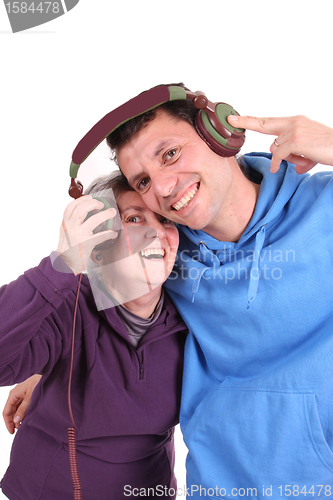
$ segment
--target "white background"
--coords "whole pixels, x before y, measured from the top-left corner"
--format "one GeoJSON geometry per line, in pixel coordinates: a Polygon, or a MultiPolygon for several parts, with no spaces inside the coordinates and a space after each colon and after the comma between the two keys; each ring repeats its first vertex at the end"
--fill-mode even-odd
{"type": "MultiPolygon", "coordinates": [[[[69,201],[67,191],[69,183],[68,169],[73,149],[85,133],[106,113],[140,92],[157,84],[183,81],[192,90],[203,90],[212,101],[224,101],[234,106],[241,114],[263,116],[304,114],[333,127],[333,101],[332,38],[333,0],[310,2],[295,0],[275,1],[243,0],[208,0],[204,2],[140,0],[80,0],[79,4],[67,14],[49,23],[25,32],[12,34],[4,5],[0,4],[0,50],[1,56],[0,165],[0,284],[13,280],[26,269],[35,265],[56,246],[63,209],[69,201]]],[[[105,148],[100,147],[80,169],[80,177],[86,186],[98,175],[115,169],[105,148]]],[[[6,470],[12,438],[0,421],[0,478],[6,470]]],[[[268,150],[273,138],[248,132],[243,152],[268,150]]],[[[178,433],[178,456],[176,469],[180,488],[185,485],[184,464],[185,451],[178,433]]],[[[6,401],[8,389],[3,387],[0,391],[0,409],[6,401]]]]}

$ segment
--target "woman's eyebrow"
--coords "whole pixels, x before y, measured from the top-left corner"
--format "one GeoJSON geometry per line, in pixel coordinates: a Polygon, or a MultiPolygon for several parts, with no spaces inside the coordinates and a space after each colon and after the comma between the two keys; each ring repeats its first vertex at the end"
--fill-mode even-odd
{"type": "Polygon", "coordinates": [[[141,206],[132,205],[128,207],[127,206],[124,210],[120,211],[123,213],[125,212],[134,210],[135,211],[144,212],[145,210],[145,208],[141,206]]]}

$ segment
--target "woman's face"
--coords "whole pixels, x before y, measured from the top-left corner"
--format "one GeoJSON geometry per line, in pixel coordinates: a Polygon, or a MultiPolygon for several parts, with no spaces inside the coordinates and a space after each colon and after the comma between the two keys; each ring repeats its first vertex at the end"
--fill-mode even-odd
{"type": "Polygon", "coordinates": [[[103,280],[106,285],[112,284],[111,288],[128,289],[128,299],[131,300],[132,291],[135,295],[148,293],[150,288],[155,288],[163,284],[173,269],[179,242],[179,235],[174,223],[162,216],[151,211],[145,204],[139,194],[133,191],[121,193],[117,198],[117,203],[121,216],[123,227],[116,241],[110,249],[96,252],[100,255],[99,262],[101,267],[103,280]]]}

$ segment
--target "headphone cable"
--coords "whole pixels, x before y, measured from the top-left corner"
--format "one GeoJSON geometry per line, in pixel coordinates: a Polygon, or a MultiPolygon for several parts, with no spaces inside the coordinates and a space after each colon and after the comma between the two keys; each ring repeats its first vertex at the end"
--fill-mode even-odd
{"type": "Polygon", "coordinates": [[[67,429],[68,439],[68,448],[70,468],[71,475],[73,486],[73,496],[74,500],[82,500],[81,484],[79,476],[77,460],[76,437],[76,428],[71,405],[71,386],[73,366],[74,352],[74,348],[75,328],[76,318],[78,303],[82,274],[79,274],[79,278],[73,315],[72,338],[71,343],[71,350],[70,369],[68,387],[68,405],[70,416],[72,423],[73,427],[67,429]]]}

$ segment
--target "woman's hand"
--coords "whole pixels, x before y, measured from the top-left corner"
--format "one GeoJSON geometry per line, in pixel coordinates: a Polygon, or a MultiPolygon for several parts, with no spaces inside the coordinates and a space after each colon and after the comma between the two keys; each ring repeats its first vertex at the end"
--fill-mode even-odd
{"type": "Polygon", "coordinates": [[[117,233],[111,230],[107,230],[93,234],[93,230],[106,221],[115,217],[117,211],[113,208],[109,208],[102,211],[105,204],[89,195],[85,195],[71,202],[66,208],[64,212],[63,221],[60,230],[60,236],[57,251],[61,256],[65,262],[76,275],[83,272],[93,249],[97,245],[109,240],[117,237],[117,233]],[[97,210],[99,212],[87,218],[88,213],[97,210]]]}
{"type": "Polygon", "coordinates": [[[16,428],[18,429],[25,416],[30,403],[33,390],[38,383],[42,375],[34,375],[22,383],[15,386],[10,392],[3,411],[3,417],[7,428],[10,434],[14,434],[16,428]]]}
{"type": "Polygon", "coordinates": [[[296,172],[301,174],[309,170],[318,163],[329,165],[333,165],[333,129],[310,119],[304,116],[299,116],[283,118],[263,118],[236,116],[228,116],[229,123],[234,126],[270,135],[275,135],[276,137],[270,148],[272,154],[271,167],[271,172],[278,172],[282,160],[286,160],[294,164],[296,172]]]}

